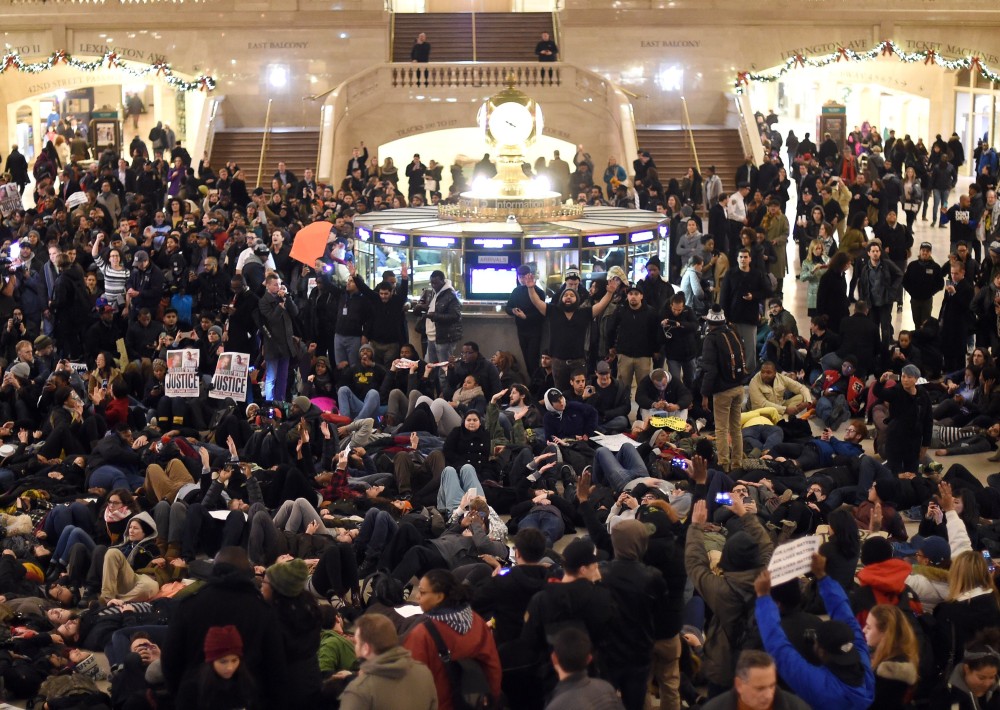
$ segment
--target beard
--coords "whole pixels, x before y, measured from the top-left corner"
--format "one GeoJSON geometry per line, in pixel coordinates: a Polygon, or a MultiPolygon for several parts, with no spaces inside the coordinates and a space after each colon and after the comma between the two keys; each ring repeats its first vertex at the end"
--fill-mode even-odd
{"type": "Polygon", "coordinates": [[[578,308],[579,302],[575,300],[570,301],[564,301],[563,306],[564,310],[569,311],[573,311],[578,308]]]}

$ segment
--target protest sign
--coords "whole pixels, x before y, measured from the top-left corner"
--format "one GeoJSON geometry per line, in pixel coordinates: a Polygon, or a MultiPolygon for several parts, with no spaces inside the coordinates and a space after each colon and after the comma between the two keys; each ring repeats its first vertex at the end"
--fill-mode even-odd
{"type": "Polygon", "coordinates": [[[181,349],[167,351],[167,373],[165,383],[165,394],[169,397],[195,398],[199,396],[199,378],[198,369],[200,352],[196,349],[181,349]]]}
{"type": "Polygon", "coordinates": [[[779,546],[775,549],[768,567],[771,574],[771,585],[778,585],[802,575],[810,571],[812,554],[818,551],[820,544],[820,538],[814,535],[801,538],[779,546]]]}
{"type": "Polygon", "coordinates": [[[23,210],[23,205],[18,185],[11,183],[0,185],[0,215],[6,218],[11,215],[14,211],[23,210]]]}
{"type": "Polygon", "coordinates": [[[248,353],[225,352],[220,355],[212,381],[213,388],[209,393],[209,397],[215,399],[223,399],[230,398],[238,402],[245,402],[247,394],[248,372],[250,358],[248,353]]]}

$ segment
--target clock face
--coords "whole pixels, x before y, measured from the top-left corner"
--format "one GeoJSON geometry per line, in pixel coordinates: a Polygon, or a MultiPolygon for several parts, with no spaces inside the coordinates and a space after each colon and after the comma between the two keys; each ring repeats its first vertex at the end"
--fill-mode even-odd
{"type": "Polygon", "coordinates": [[[515,102],[508,102],[496,106],[490,114],[488,122],[489,132],[497,143],[501,145],[518,145],[526,141],[534,128],[533,114],[524,106],[515,102]]]}

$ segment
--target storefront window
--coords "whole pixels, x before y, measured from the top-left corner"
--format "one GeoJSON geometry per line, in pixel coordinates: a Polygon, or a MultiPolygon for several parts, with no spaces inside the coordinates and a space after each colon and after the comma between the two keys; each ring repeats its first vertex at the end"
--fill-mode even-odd
{"type": "MultiPolygon", "coordinates": [[[[434,270],[441,270],[461,295],[464,288],[464,281],[462,277],[462,260],[461,247],[458,243],[453,249],[423,248],[417,246],[413,251],[411,277],[413,283],[411,293],[418,296],[422,290],[429,287],[430,275],[434,270]]],[[[417,243],[428,238],[417,237],[417,243]]]]}
{"type": "Polygon", "coordinates": [[[535,269],[537,285],[550,294],[555,293],[564,281],[563,275],[567,269],[573,266],[579,267],[579,251],[572,249],[566,250],[531,250],[525,252],[525,263],[535,269]]]}

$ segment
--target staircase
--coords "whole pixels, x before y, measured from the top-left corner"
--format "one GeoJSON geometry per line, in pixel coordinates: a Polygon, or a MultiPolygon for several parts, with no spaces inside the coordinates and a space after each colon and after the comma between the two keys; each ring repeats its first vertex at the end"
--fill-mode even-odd
{"type": "MultiPolygon", "coordinates": [[[[277,169],[277,163],[282,159],[286,164],[286,168],[301,179],[306,168],[316,169],[319,146],[319,132],[315,130],[274,128],[268,138],[261,185],[267,190],[270,186],[270,178],[277,169]]],[[[263,129],[248,129],[243,130],[220,130],[215,133],[210,160],[216,171],[228,161],[235,161],[242,169],[248,190],[256,185],[263,129]]]]}
{"type": "MultiPolygon", "coordinates": [[[[435,62],[473,61],[473,15],[469,13],[433,13],[423,14],[395,13],[394,43],[392,56],[394,62],[409,62],[411,49],[419,33],[424,32],[432,47],[430,61],[435,62]]],[[[535,13],[475,13],[476,61],[537,61],[534,50],[543,30],[553,36],[552,14],[539,12],[535,13]]]]}
{"type": "MultiPolygon", "coordinates": [[[[695,166],[687,131],[679,128],[670,129],[638,128],[637,133],[639,149],[650,153],[656,165],[660,181],[665,187],[671,178],[681,179],[689,167],[695,166]]],[[[709,166],[714,165],[723,185],[724,193],[735,190],[734,178],[737,169],[745,161],[738,129],[714,128],[693,129],[694,140],[697,150],[703,179],[709,166]]]]}

